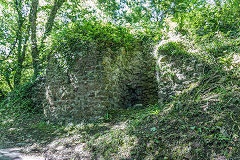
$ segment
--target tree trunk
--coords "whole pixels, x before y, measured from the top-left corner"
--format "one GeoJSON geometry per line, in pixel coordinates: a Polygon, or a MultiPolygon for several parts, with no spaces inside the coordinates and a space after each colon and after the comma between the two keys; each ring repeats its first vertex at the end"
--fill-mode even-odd
{"type": "Polygon", "coordinates": [[[41,39],[41,44],[39,48],[38,47],[37,43],[36,30],[37,11],[38,5],[38,0],[32,0],[32,6],[30,14],[31,18],[31,33],[32,51],[31,53],[32,57],[32,61],[34,72],[34,79],[37,78],[37,77],[39,73],[39,55],[42,50],[44,46],[44,41],[49,35],[52,29],[54,21],[55,18],[58,10],[63,4],[66,0],[55,0],[50,14],[47,21],[45,29],[45,32],[42,38],[41,39]]]}
{"type": "Polygon", "coordinates": [[[39,52],[37,42],[36,29],[37,25],[36,22],[37,18],[37,14],[38,4],[39,4],[38,0],[32,0],[32,4],[30,12],[31,31],[31,39],[32,47],[31,45],[32,50],[31,53],[32,59],[32,63],[34,72],[34,76],[32,77],[36,78],[38,74],[39,70],[39,63],[38,65],[39,57],[39,52]]]}
{"type": "Polygon", "coordinates": [[[63,4],[66,0],[55,0],[50,14],[47,21],[45,29],[45,32],[42,38],[41,42],[41,46],[40,48],[44,47],[43,46],[44,41],[50,33],[52,29],[54,21],[55,18],[58,10],[63,4]]]}
{"type": "Polygon", "coordinates": [[[22,8],[21,3],[23,2],[15,0],[15,8],[17,12],[18,16],[18,27],[16,40],[17,42],[17,63],[16,72],[14,78],[14,87],[19,85],[21,80],[21,75],[23,67],[23,62],[24,60],[22,56],[22,47],[23,33],[23,29],[22,31],[23,27],[24,19],[22,13],[22,8]]]}

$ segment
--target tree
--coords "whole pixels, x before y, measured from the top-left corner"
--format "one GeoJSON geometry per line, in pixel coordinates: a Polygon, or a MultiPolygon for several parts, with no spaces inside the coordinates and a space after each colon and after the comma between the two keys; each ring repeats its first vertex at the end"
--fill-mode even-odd
{"type": "Polygon", "coordinates": [[[39,8],[39,0],[13,0],[5,1],[1,1],[0,7],[4,9],[0,12],[1,15],[0,20],[0,36],[2,37],[0,40],[0,72],[1,76],[0,80],[2,84],[5,88],[1,89],[1,94],[14,88],[20,85],[23,77],[23,72],[29,68],[33,68],[34,74],[33,74],[35,79],[38,76],[40,63],[40,56],[45,45],[44,44],[46,39],[50,34],[53,27],[54,21],[58,11],[65,1],[66,0],[54,0],[52,5],[48,3],[46,6],[39,8]],[[44,8],[50,8],[50,12],[46,9],[45,9],[48,16],[46,23],[39,23],[37,19],[39,11],[44,11],[44,8]],[[40,32],[41,26],[45,26],[44,33],[39,36],[38,35],[40,32]],[[5,89],[7,84],[9,89],[5,89]]]}
{"type": "Polygon", "coordinates": [[[41,41],[40,45],[38,45],[37,36],[36,37],[37,29],[37,18],[38,2],[39,4],[38,0],[32,0],[32,4],[30,13],[31,27],[31,32],[32,52],[31,50],[32,61],[34,72],[34,78],[36,78],[38,76],[39,72],[39,56],[44,46],[44,42],[45,40],[49,35],[52,29],[57,12],[66,0],[54,0],[54,4],[53,5],[49,16],[47,22],[45,26],[45,31],[41,39],[41,41]]]}
{"type": "Polygon", "coordinates": [[[1,28],[1,35],[5,38],[1,40],[1,64],[2,68],[1,75],[7,82],[10,89],[14,88],[14,86],[18,86],[20,84],[22,69],[23,71],[23,63],[25,59],[27,48],[27,44],[29,36],[29,26],[27,23],[26,15],[27,9],[26,11],[26,6],[29,2],[26,0],[15,0],[10,2],[9,1],[8,5],[4,5],[6,3],[2,3],[4,6],[5,10],[0,14],[4,15],[1,18],[1,22],[3,22],[1,28]]]}

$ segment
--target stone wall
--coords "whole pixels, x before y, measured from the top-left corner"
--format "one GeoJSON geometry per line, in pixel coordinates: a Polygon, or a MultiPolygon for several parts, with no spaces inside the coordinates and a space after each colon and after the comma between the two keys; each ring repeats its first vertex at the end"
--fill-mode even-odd
{"type": "Polygon", "coordinates": [[[158,48],[156,55],[157,65],[158,91],[159,102],[168,102],[182,94],[189,92],[193,89],[199,85],[199,81],[201,78],[210,68],[209,64],[202,59],[194,53],[188,52],[183,42],[179,41],[180,42],[169,41],[168,43],[164,44],[158,48]]]}
{"type": "Polygon", "coordinates": [[[107,86],[103,82],[104,71],[102,65],[102,56],[99,51],[96,50],[96,48],[92,48],[92,50],[88,53],[82,52],[78,52],[76,58],[71,66],[68,70],[64,72],[59,66],[57,62],[57,58],[52,57],[50,60],[46,78],[46,84],[45,88],[46,94],[46,102],[44,108],[45,114],[52,119],[70,118],[75,119],[83,119],[97,115],[100,115],[100,113],[105,112],[108,101],[106,94],[105,87],[107,86]]]}
{"type": "Polygon", "coordinates": [[[146,106],[149,104],[153,104],[157,102],[157,83],[155,73],[155,64],[152,56],[150,50],[142,47],[137,47],[132,50],[127,50],[123,48],[113,51],[108,48],[104,49],[100,49],[96,46],[92,46],[86,51],[78,51],[74,53],[75,57],[73,59],[72,63],[66,71],[61,67],[60,67],[58,62],[59,58],[53,57],[50,58],[49,65],[47,71],[45,89],[45,96],[44,111],[46,116],[53,120],[72,119],[72,120],[95,119],[107,113],[106,111],[117,108],[126,108],[136,106],[146,106]]]}
{"type": "MultiPolygon", "coordinates": [[[[107,79],[106,83],[109,88],[109,92],[107,93],[113,94],[108,97],[113,97],[113,105],[123,108],[127,108],[132,107],[136,105],[141,106],[146,106],[149,104],[155,104],[157,101],[157,84],[155,72],[155,61],[152,56],[151,51],[146,48],[140,47],[136,47],[134,50],[128,51],[123,48],[121,48],[120,52],[116,55],[118,55],[114,60],[110,58],[105,58],[105,69],[107,70],[106,74],[107,79]]],[[[109,52],[112,53],[111,49],[109,52]]]]}

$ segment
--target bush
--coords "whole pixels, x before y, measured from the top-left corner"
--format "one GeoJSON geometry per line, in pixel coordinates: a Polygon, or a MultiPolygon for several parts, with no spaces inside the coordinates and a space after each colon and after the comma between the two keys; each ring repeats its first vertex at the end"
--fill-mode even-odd
{"type": "Polygon", "coordinates": [[[22,114],[29,113],[37,113],[42,112],[42,108],[38,106],[40,106],[41,100],[36,100],[36,95],[37,95],[39,90],[38,90],[36,86],[37,86],[39,82],[38,81],[34,82],[28,82],[20,86],[8,94],[9,95],[5,97],[0,104],[0,113],[2,114],[9,115],[13,115],[18,116],[22,114]]]}

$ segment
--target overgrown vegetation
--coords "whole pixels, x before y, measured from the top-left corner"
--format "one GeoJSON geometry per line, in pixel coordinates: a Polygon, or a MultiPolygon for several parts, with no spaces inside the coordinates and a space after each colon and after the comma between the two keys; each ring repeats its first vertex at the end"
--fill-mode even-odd
{"type": "Polygon", "coordinates": [[[41,101],[40,99],[37,100],[36,98],[38,90],[36,89],[36,85],[38,84],[29,82],[17,88],[8,95],[9,96],[2,101],[1,100],[0,106],[1,106],[0,110],[1,116],[17,117],[21,116],[20,117],[26,114],[37,113],[41,113],[43,112],[41,106],[40,107],[41,101]]]}
{"type": "Polygon", "coordinates": [[[54,1],[54,5],[47,3],[38,5],[38,1],[20,0],[0,1],[0,28],[0,86],[0,148],[22,146],[26,152],[33,154],[42,154],[57,159],[62,156],[71,159],[78,159],[84,156],[94,159],[213,159],[236,159],[240,157],[240,73],[240,2],[236,0],[216,0],[211,3],[207,1],[169,0],[165,1],[128,1],[120,2],[113,0],[99,1],[91,7],[85,7],[84,2],[80,3],[74,0],[67,2],[59,0],[54,1]],[[49,56],[60,56],[62,65],[70,65],[77,51],[88,47],[90,43],[94,43],[103,49],[110,48],[114,51],[122,47],[129,49],[134,49],[134,43],[151,44],[148,46],[155,46],[165,40],[169,42],[157,47],[156,54],[157,68],[161,75],[159,87],[167,93],[160,98],[160,104],[151,104],[142,109],[127,109],[113,110],[107,113],[97,121],[86,121],[80,124],[53,124],[44,118],[41,101],[38,97],[39,90],[38,85],[43,82],[40,77],[44,77],[49,56]],[[40,16],[40,12],[50,16],[40,18],[47,19],[45,23],[37,23],[36,15],[40,16]],[[177,23],[176,32],[170,24],[169,20],[177,23]],[[180,35],[180,41],[175,42],[174,35],[180,35]],[[80,146],[79,151],[75,148],[80,146]]]}

